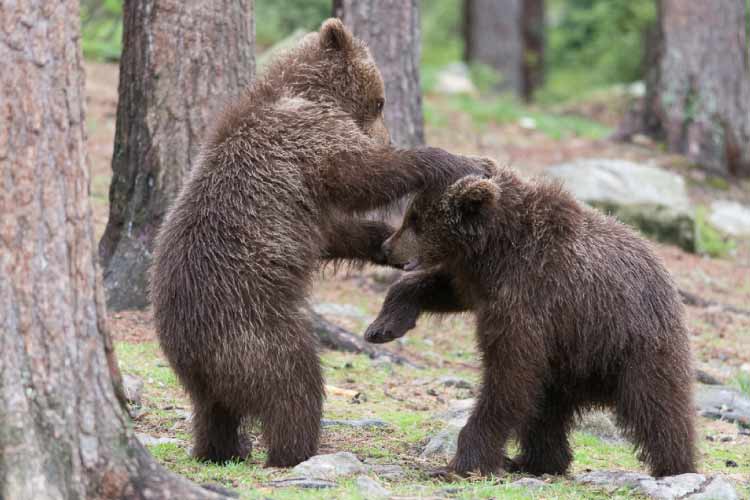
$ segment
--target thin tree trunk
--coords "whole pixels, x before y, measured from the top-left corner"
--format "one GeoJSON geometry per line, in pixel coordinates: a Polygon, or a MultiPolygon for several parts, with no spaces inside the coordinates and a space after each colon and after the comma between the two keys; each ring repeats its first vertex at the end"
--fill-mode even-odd
{"type": "Polygon", "coordinates": [[[385,120],[393,142],[400,147],[409,148],[424,144],[422,104],[419,70],[420,60],[420,33],[419,4],[418,0],[334,0],[333,11],[356,35],[367,43],[382,73],[386,88],[385,120]]]}
{"type": "Polygon", "coordinates": [[[86,166],[81,55],[78,1],[29,0],[0,6],[3,24],[0,34],[0,59],[6,63],[0,76],[2,185],[0,204],[0,499],[194,498],[221,498],[159,467],[134,437],[112,379],[119,376],[108,334],[102,287],[97,267],[89,197],[89,173],[86,166]]]}
{"type": "Polygon", "coordinates": [[[491,67],[500,74],[501,79],[497,86],[497,91],[509,92],[528,100],[543,81],[544,58],[544,0],[464,0],[464,26],[465,48],[464,58],[468,62],[477,62],[491,67]]]}
{"type": "Polygon", "coordinates": [[[522,64],[523,83],[522,96],[527,101],[532,100],[534,91],[542,86],[544,82],[545,66],[544,52],[545,48],[545,0],[525,0],[523,4],[522,21],[521,19],[524,50],[522,64]]]}
{"type": "Polygon", "coordinates": [[[123,50],[120,65],[119,96],[112,168],[113,176],[110,191],[110,216],[100,246],[108,306],[113,309],[138,308],[147,306],[147,270],[151,261],[152,241],[169,205],[178,192],[183,179],[199,153],[199,146],[210,119],[227,100],[238,95],[254,74],[254,21],[252,0],[125,0],[123,50]]]}
{"type": "Polygon", "coordinates": [[[719,174],[750,176],[750,67],[747,28],[745,23],[747,7],[745,0],[724,0],[720,2],[692,2],[680,0],[662,0],[659,4],[659,15],[657,29],[651,45],[652,70],[649,75],[642,129],[666,141],[669,150],[685,154],[694,161],[719,174]]]}

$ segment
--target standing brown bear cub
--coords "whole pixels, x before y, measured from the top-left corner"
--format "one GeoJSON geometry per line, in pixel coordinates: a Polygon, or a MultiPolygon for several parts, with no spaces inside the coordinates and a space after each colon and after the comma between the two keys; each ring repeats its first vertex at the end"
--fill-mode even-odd
{"type": "Polygon", "coordinates": [[[308,318],[302,313],[313,276],[322,258],[382,262],[381,244],[392,231],[384,224],[353,218],[353,214],[389,204],[413,190],[449,184],[465,174],[485,172],[478,161],[432,148],[400,150],[390,146],[382,114],[385,96],[382,78],[366,46],[347,31],[339,20],[327,20],[319,32],[308,35],[299,46],[275,61],[234,107],[220,118],[157,236],[151,280],[151,290],[156,326],[162,349],[191,398],[194,408],[194,456],[218,462],[247,456],[251,449],[238,429],[243,418],[260,420],[268,450],[267,465],[288,467],[308,458],[317,451],[324,388],[316,344],[308,318]]]}
{"type": "Polygon", "coordinates": [[[483,364],[483,388],[470,418],[458,437],[458,449],[448,468],[461,475],[476,471],[486,474],[507,470],[537,474],[564,474],[573,458],[567,436],[576,413],[590,407],[613,407],[619,424],[656,476],[695,472],[691,353],[681,305],[670,276],[644,239],[613,219],[583,207],[557,185],[522,181],[509,169],[500,169],[493,178],[465,177],[446,189],[428,190],[418,195],[409,207],[402,227],[383,245],[389,260],[410,270],[388,292],[382,311],[365,334],[370,342],[385,342],[401,336],[414,326],[420,312],[444,313],[474,311],[477,319],[477,341],[483,364]],[[504,456],[504,445],[511,434],[517,435],[522,453],[512,461],[504,456]]]}

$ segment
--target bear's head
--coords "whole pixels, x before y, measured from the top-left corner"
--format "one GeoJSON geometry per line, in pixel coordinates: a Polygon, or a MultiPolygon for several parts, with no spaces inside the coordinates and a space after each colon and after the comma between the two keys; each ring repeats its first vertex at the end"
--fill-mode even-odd
{"type": "MultiPolygon", "coordinates": [[[[504,193],[502,179],[498,177],[489,178],[473,176],[466,176],[443,190],[422,192],[413,199],[406,212],[401,226],[383,245],[384,252],[392,265],[401,266],[407,271],[422,267],[428,268],[474,257],[482,254],[492,237],[497,234],[505,212],[498,202],[504,193]]],[[[509,197],[517,199],[518,193],[510,192],[509,197]]]]}
{"type": "Polygon", "coordinates": [[[382,143],[389,143],[389,134],[384,122],[385,88],[381,74],[366,44],[351,33],[339,19],[332,18],[325,21],[318,32],[306,35],[297,47],[275,61],[266,73],[270,86],[279,85],[289,89],[294,95],[330,108],[343,111],[350,116],[366,134],[382,143]]]}

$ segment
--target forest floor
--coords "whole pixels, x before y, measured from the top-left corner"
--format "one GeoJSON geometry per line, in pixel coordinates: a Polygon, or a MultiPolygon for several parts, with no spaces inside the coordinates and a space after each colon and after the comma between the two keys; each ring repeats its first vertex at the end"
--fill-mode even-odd
{"type": "MultiPolygon", "coordinates": [[[[508,477],[445,483],[430,479],[425,471],[445,463],[445,459],[420,459],[425,442],[445,425],[434,416],[446,410],[454,401],[471,397],[478,383],[479,363],[474,346],[471,317],[457,316],[440,320],[426,319],[403,339],[386,346],[416,366],[400,365],[355,354],[323,351],[322,359],[327,385],[361,394],[356,399],[339,391],[329,392],[325,407],[325,419],[381,419],[389,425],[372,429],[324,427],[319,453],[352,452],[365,463],[400,465],[404,474],[392,480],[377,478],[395,497],[507,498],[638,498],[631,490],[601,490],[574,482],[570,477],[586,470],[617,469],[646,472],[626,443],[607,441],[578,430],[573,436],[574,461],[570,476],[544,479],[550,486],[535,490],[510,486],[508,477]],[[438,380],[445,375],[468,380],[472,388],[447,387],[438,380]]],[[[679,156],[664,154],[658,144],[642,141],[637,145],[614,144],[603,138],[618,118],[610,99],[596,97],[554,110],[527,110],[539,125],[534,130],[520,126],[516,116],[504,121],[479,120],[465,101],[428,95],[426,99],[428,143],[456,152],[491,156],[529,176],[540,174],[544,166],[587,157],[627,159],[659,165],[685,174],[693,203],[705,204],[716,197],[750,202],[750,185],[731,186],[707,176],[679,156]]],[[[136,409],[135,431],[156,438],[168,438],[147,447],[163,465],[200,483],[217,483],[236,490],[245,498],[358,498],[362,494],[353,480],[342,481],[337,489],[317,491],[275,487],[270,481],[290,475],[288,470],[263,468],[265,450],[256,428],[249,431],[257,438],[251,459],[222,466],[200,464],[190,458],[189,403],[159,349],[149,310],[110,313],[110,323],[122,371],[144,380],[142,407],[136,409]]],[[[689,327],[697,364],[726,383],[750,392],[750,316],[730,313],[718,307],[687,307],[689,327]]],[[[750,243],[739,241],[729,255],[720,259],[692,255],[672,246],[656,245],[657,250],[681,288],[711,301],[750,309],[750,243]]],[[[92,201],[97,238],[101,236],[108,216],[108,196],[117,93],[117,65],[87,64],[87,122],[92,180],[92,201]]],[[[379,272],[369,268],[347,273],[324,270],[315,285],[313,302],[328,310],[326,317],[356,333],[361,333],[380,308],[387,286],[381,283],[379,272]]],[[[750,494],[750,436],[739,434],[737,425],[698,417],[700,470],[707,474],[723,474],[735,481],[746,494],[750,494]]]]}

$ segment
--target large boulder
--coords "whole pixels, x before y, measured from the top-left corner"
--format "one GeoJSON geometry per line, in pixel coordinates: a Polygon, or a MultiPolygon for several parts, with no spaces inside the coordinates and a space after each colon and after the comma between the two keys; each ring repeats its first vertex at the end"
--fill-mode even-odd
{"type": "Polygon", "coordinates": [[[581,201],[615,216],[622,221],[636,227],[649,236],[660,241],[675,244],[688,251],[695,252],[695,219],[687,194],[684,179],[680,176],[662,169],[621,160],[599,159],[586,159],[549,167],[545,170],[549,176],[561,180],[566,188],[581,201]]]}
{"type": "Polygon", "coordinates": [[[729,235],[739,237],[750,237],[750,207],[735,202],[723,200],[718,200],[711,203],[711,214],[708,221],[717,229],[729,235]]]}

